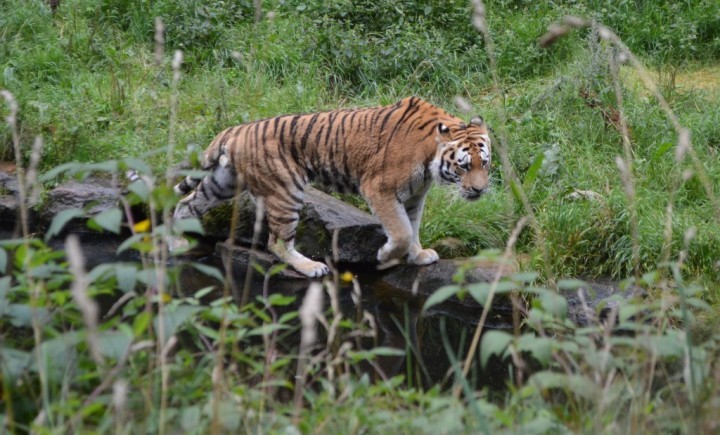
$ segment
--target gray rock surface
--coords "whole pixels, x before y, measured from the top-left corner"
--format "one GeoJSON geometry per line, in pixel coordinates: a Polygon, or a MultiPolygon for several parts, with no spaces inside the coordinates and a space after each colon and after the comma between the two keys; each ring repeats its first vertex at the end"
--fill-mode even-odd
{"type": "MultiPolygon", "coordinates": [[[[305,192],[304,205],[296,237],[296,248],[305,255],[318,261],[333,256],[332,247],[333,232],[338,231],[338,247],[337,258],[340,262],[361,263],[375,263],[378,250],[386,240],[383,229],[375,217],[314,188],[308,187],[305,192]]],[[[235,239],[239,245],[251,245],[255,215],[255,206],[245,193],[238,199],[238,219],[236,227],[235,239]]],[[[226,205],[209,213],[203,219],[203,225],[207,235],[218,238],[227,239],[232,213],[232,205],[226,205]]],[[[268,236],[267,227],[263,224],[263,229],[257,239],[257,247],[265,249],[268,236]]]]}
{"type": "MultiPolygon", "coordinates": [[[[233,270],[241,272],[245,271],[252,260],[264,270],[268,270],[275,265],[280,264],[279,260],[273,254],[263,251],[255,250],[245,247],[232,245],[227,242],[216,243],[215,254],[221,257],[225,261],[229,255],[233,270]]],[[[291,267],[287,267],[277,274],[282,277],[296,279],[304,281],[308,279],[303,275],[295,271],[291,267]]]]}
{"type": "Polygon", "coordinates": [[[617,283],[605,282],[588,282],[584,285],[576,290],[571,290],[561,291],[560,294],[566,299],[568,306],[568,317],[574,323],[582,326],[590,324],[595,319],[603,319],[611,309],[618,308],[621,301],[636,298],[641,298],[645,296],[644,290],[638,287],[631,286],[626,289],[622,289],[617,283]]]}
{"type": "Polygon", "coordinates": [[[42,218],[48,222],[61,211],[73,208],[85,208],[89,216],[93,216],[109,209],[115,208],[119,206],[120,189],[113,186],[110,181],[97,178],[89,178],[82,182],[74,180],[67,181],[49,192],[41,214],[42,218]]]}

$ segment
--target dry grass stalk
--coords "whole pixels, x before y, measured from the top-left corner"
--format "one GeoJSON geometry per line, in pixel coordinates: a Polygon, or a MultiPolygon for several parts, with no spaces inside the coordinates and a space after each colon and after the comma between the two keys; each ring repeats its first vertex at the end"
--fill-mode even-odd
{"type": "Polygon", "coordinates": [[[640,254],[640,245],[639,226],[634,191],[634,180],[632,166],[633,157],[632,146],[626,118],[624,114],[623,98],[620,80],[618,71],[619,67],[617,59],[612,50],[608,50],[608,61],[615,93],[617,108],[617,120],[623,141],[624,157],[625,161],[623,165],[625,169],[624,175],[621,168],[622,181],[627,194],[630,219],[632,243],[633,269],[636,274],[639,274],[640,254]]]}
{"type": "MultiPolygon", "coordinates": [[[[477,326],[467,355],[465,359],[462,372],[464,377],[467,378],[474,356],[478,346],[485,322],[490,311],[498,284],[503,274],[504,266],[497,269],[490,288],[486,302],[483,305],[483,309],[477,326]]],[[[501,262],[503,265],[508,263],[514,251],[514,247],[521,232],[528,223],[528,217],[522,217],[517,223],[508,240],[501,262]]],[[[459,397],[461,390],[461,385],[457,384],[454,390],[454,397],[459,397]]]]}
{"type": "Polygon", "coordinates": [[[98,365],[103,366],[104,362],[99,348],[98,335],[98,307],[96,302],[88,296],[87,292],[89,281],[85,271],[84,260],[79,240],[76,235],[71,234],[67,237],[65,245],[70,271],[73,277],[73,282],[71,286],[72,295],[75,302],[82,313],[84,322],[87,329],[86,339],[90,353],[93,358],[98,365]]]}
{"type": "Polygon", "coordinates": [[[8,90],[0,90],[0,94],[5,100],[8,106],[10,112],[5,120],[11,130],[14,153],[16,161],[16,175],[18,182],[19,205],[22,236],[27,238],[29,234],[29,229],[25,173],[23,168],[23,164],[17,123],[18,105],[13,95],[8,90]]]}
{"type": "Polygon", "coordinates": [[[155,17],[155,33],[154,37],[155,45],[155,62],[157,67],[161,67],[163,62],[164,54],[164,32],[165,28],[161,17],[155,17]]]}
{"type": "Polygon", "coordinates": [[[323,287],[321,283],[313,282],[308,288],[307,293],[299,310],[299,315],[301,323],[301,332],[300,345],[294,395],[295,413],[295,423],[299,422],[300,412],[303,404],[302,397],[307,375],[306,370],[310,350],[317,341],[317,336],[316,323],[322,317],[323,297],[323,287]]]}
{"type": "Polygon", "coordinates": [[[42,154],[43,146],[43,141],[42,136],[36,136],[31,155],[26,178],[26,191],[30,191],[28,202],[29,206],[34,206],[37,202],[39,198],[41,189],[37,179],[37,171],[42,154]]]}
{"type": "MultiPolygon", "coordinates": [[[[506,98],[500,98],[497,104],[498,124],[495,130],[494,147],[499,152],[504,178],[514,187],[513,191],[518,195],[518,199],[521,203],[526,216],[534,230],[536,246],[540,247],[544,261],[545,274],[551,282],[553,281],[548,250],[545,238],[540,228],[533,208],[509,158],[505,126],[507,125],[507,115],[504,104],[506,98]]],[[[493,40],[485,18],[485,7],[482,0],[472,0],[473,10],[473,23],[478,31],[484,35],[485,48],[491,73],[494,95],[504,96],[498,72],[493,40]]]]}
{"type": "MultiPolygon", "coordinates": [[[[713,192],[713,183],[705,168],[691,144],[687,129],[681,125],[679,119],[672,109],[660,90],[657,84],[643,64],[614,32],[606,27],[590,20],[570,16],[565,18],[564,23],[568,28],[596,27],[599,37],[613,44],[619,50],[617,57],[623,61],[629,61],[645,86],[653,95],[675,130],[679,137],[687,134],[687,139],[678,140],[678,147],[682,148],[676,151],[676,157],[684,156],[686,152],[690,156],[694,167],[718,218],[720,218],[720,203],[713,192]]],[[[565,29],[561,31],[556,30],[558,26],[554,26],[540,39],[553,42],[568,33],[565,29]]]]}

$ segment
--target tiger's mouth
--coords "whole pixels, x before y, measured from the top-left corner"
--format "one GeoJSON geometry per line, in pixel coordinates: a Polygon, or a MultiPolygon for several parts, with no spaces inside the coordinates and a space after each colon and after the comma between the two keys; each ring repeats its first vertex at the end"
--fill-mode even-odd
{"type": "Polygon", "coordinates": [[[479,199],[486,193],[487,189],[477,189],[473,188],[472,190],[461,190],[461,196],[466,200],[470,201],[474,201],[479,199]]]}

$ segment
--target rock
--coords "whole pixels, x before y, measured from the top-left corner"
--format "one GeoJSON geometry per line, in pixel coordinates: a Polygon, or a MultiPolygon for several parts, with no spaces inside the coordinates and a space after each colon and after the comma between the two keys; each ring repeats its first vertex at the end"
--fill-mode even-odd
{"type": "MultiPolygon", "coordinates": [[[[399,265],[390,269],[382,275],[382,280],[393,287],[411,291],[417,280],[417,294],[428,296],[441,287],[453,283],[453,277],[456,273],[463,260],[450,260],[442,259],[437,262],[426,266],[417,266],[405,264],[399,265]]],[[[475,264],[473,260],[473,266],[465,273],[465,279],[467,283],[492,282],[499,270],[501,278],[514,272],[514,268],[507,266],[502,268],[494,263],[475,264]]]]}
{"type": "MultiPolygon", "coordinates": [[[[360,263],[375,263],[377,252],[386,239],[383,229],[375,217],[316,189],[308,187],[305,192],[304,205],[297,231],[296,244],[298,250],[308,257],[321,261],[333,255],[332,248],[333,232],[338,231],[338,247],[337,258],[339,262],[360,263]]],[[[255,207],[248,195],[242,194],[238,201],[238,219],[235,237],[238,244],[251,245],[255,215],[255,207]]],[[[227,239],[232,213],[232,205],[226,205],[217,208],[203,217],[203,226],[208,236],[227,239]]],[[[257,247],[265,249],[268,236],[267,226],[263,224],[263,228],[257,239],[257,247]]]]}
{"type": "Polygon", "coordinates": [[[338,262],[359,263],[376,263],[377,252],[386,240],[385,234],[378,220],[373,216],[316,189],[311,188],[306,190],[305,197],[305,207],[302,214],[301,221],[296,242],[300,251],[309,257],[322,259],[327,256],[332,256],[332,241],[334,232],[338,231],[337,258],[338,262]]]}
{"type": "Polygon", "coordinates": [[[74,180],[66,182],[49,192],[47,199],[43,202],[46,204],[41,213],[41,218],[48,223],[51,222],[52,218],[62,211],[74,208],[85,209],[88,216],[93,216],[105,211],[119,206],[120,189],[114,186],[107,180],[92,177],[82,182],[74,180]]]}
{"type": "MultiPolygon", "coordinates": [[[[0,171],[0,224],[3,230],[7,230],[12,231],[16,224],[19,218],[19,208],[20,204],[17,178],[14,174],[10,174],[6,172],[0,171]]],[[[29,219],[32,224],[35,220],[35,215],[33,211],[29,209],[29,219]]]]}
{"type": "Polygon", "coordinates": [[[575,290],[569,290],[561,291],[560,294],[566,299],[568,306],[568,318],[574,323],[581,326],[585,326],[591,323],[592,319],[602,319],[606,317],[611,310],[618,307],[621,301],[645,296],[645,291],[641,288],[632,285],[623,291],[617,283],[603,282],[585,282],[587,284],[575,290]],[[599,312],[596,310],[600,308],[599,312]]]}
{"type": "MultiPolygon", "coordinates": [[[[267,252],[255,250],[241,246],[232,246],[226,242],[216,243],[215,254],[221,257],[224,261],[229,254],[232,265],[232,269],[242,273],[246,271],[251,259],[266,271],[275,265],[280,264],[280,261],[272,254],[267,252]]],[[[306,277],[289,267],[287,267],[277,274],[285,278],[299,279],[306,280],[306,277]]]]}
{"type": "Polygon", "coordinates": [[[13,174],[8,174],[10,173],[0,171],[0,195],[5,196],[10,196],[18,194],[18,186],[17,177],[13,174]]]}

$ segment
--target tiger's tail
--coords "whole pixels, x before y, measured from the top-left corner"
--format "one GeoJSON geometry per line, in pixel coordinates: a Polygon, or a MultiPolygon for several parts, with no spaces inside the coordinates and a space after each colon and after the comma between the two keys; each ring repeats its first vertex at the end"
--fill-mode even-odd
{"type": "Polygon", "coordinates": [[[186,195],[178,204],[173,215],[175,220],[192,217],[199,218],[205,213],[216,206],[233,198],[239,191],[244,189],[244,183],[239,182],[236,170],[227,151],[225,143],[220,135],[210,145],[204,155],[201,167],[205,172],[201,174],[192,174],[187,176],[173,188],[178,195],[186,195]]]}
{"type": "MultiPolygon", "coordinates": [[[[201,171],[211,171],[218,166],[221,155],[225,154],[225,147],[220,145],[220,135],[213,140],[204,154],[201,166],[201,171]]],[[[176,194],[180,196],[184,196],[196,189],[205,177],[199,174],[195,175],[191,174],[186,176],[178,183],[173,188],[176,194]]],[[[187,161],[185,161],[179,165],[178,170],[187,169],[191,169],[191,164],[187,161]]]]}

